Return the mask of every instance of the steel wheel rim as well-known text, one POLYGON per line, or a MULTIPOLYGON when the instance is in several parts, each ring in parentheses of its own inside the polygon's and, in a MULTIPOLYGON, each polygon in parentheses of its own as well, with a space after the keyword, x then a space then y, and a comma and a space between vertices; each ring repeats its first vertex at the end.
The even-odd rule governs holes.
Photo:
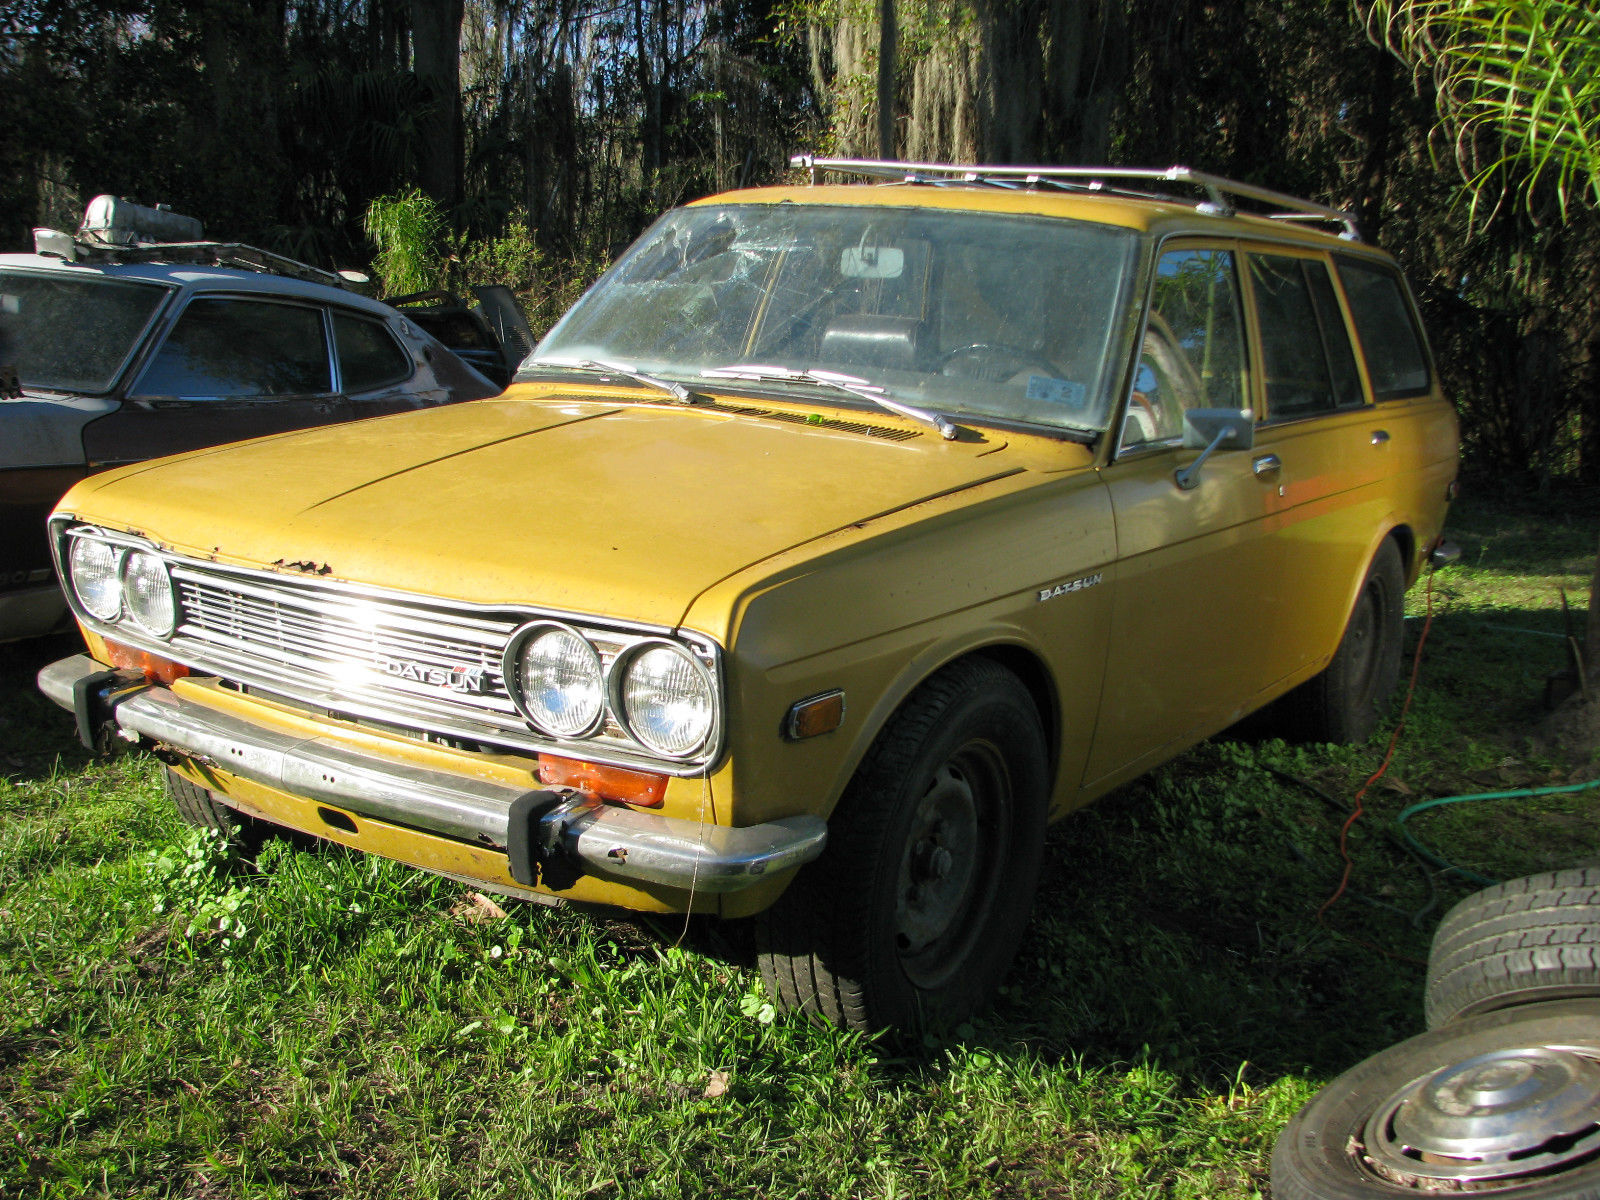
POLYGON ((910 982, 926 990, 942 986, 967 962, 995 900, 1002 847, 1008 844, 1012 819, 1011 779, 998 748, 987 741, 968 742, 932 773, 925 790, 916 802, 902 847, 895 880, 894 939, 902 968, 910 982))
POLYGON ((1384 586, 1380 580, 1374 579, 1368 582, 1353 618, 1348 635, 1353 649, 1359 693, 1364 697, 1370 695, 1376 674, 1381 651, 1382 633, 1382 615, 1385 605, 1384 586))
POLYGON ((1524 1183, 1531 1178, 1548 1178, 1600 1158, 1600 1059, 1593 1048, 1536 1045, 1492 1051, 1450 1064, 1396 1090, 1378 1106, 1362 1131, 1362 1144, 1351 1147, 1369 1169, 1389 1181, 1432 1192, 1444 1183, 1465 1191, 1489 1191, 1524 1183))

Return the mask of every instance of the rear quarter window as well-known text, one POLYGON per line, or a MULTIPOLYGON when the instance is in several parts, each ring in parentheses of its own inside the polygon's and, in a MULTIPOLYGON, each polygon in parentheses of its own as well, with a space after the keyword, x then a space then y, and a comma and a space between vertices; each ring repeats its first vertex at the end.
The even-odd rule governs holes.
POLYGON ((1375 399, 1381 401, 1426 393, 1431 386, 1431 375, 1422 335, 1406 297, 1398 273, 1381 265, 1338 256, 1336 261, 1372 384, 1375 399))
POLYGON ((373 390, 409 379, 414 369, 412 360, 380 322, 335 311, 333 317, 335 340, 340 362, 342 386, 346 393, 359 393, 373 390))

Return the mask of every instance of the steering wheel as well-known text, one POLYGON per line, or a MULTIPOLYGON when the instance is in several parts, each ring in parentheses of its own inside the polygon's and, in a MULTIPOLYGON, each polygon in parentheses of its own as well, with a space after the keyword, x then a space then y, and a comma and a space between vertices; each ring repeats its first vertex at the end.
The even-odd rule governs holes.
POLYGON ((985 382, 1000 382, 1008 379, 1027 366, 1042 367, 1051 378, 1060 377, 1060 368, 1038 352, 1020 347, 997 343, 976 342, 947 351, 936 361, 939 374, 973 379, 985 382))

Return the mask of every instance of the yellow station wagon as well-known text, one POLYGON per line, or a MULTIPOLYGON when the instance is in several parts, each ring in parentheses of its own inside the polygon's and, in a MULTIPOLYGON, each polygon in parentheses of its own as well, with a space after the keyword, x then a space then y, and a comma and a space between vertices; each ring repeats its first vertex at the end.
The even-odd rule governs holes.
POLYGON ((1457 468, 1457 434, 1401 274, 1338 210, 1189 171, 959 167, 803 158, 811 183, 718 195, 665 215, 538 345, 500 398, 248 442, 106 473, 75 486, 51 519, 57 563, 89 650, 43 670, 40 686, 75 714, 86 741, 152 745, 169 766, 169 793, 188 820, 238 834, 267 821, 518 896, 755 918, 766 985, 783 1004, 859 1029, 955 1020, 983 1003, 1012 960, 1033 901, 1046 825, 1266 705, 1307 738, 1362 739, 1373 729, 1399 673, 1403 592, 1435 555, 1457 468))

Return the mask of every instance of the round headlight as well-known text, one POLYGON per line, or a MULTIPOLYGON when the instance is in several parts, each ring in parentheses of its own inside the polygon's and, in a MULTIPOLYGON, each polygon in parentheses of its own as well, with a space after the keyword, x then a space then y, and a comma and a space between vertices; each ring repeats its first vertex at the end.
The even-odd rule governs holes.
POLYGON ((166 565, 157 556, 140 551, 133 551, 127 555, 123 565, 121 590, 123 605, 135 622, 149 633, 164 639, 171 636, 177 624, 177 600, 166 565))
POLYGON ((635 653, 627 662, 620 690, 621 718, 631 735, 650 750, 671 757, 686 757, 701 748, 711 734, 715 713, 715 700, 710 673, 687 651, 673 644, 656 643, 635 653))
POLYGON ((571 738, 588 734, 598 723, 604 710, 604 676, 597 651, 584 637, 562 626, 551 626, 529 633, 517 656, 517 675, 524 714, 540 729, 556 736, 571 738))
POLYGON ((74 536, 69 555, 70 578, 74 594, 84 609, 95 618, 108 622, 114 621, 121 615, 122 602, 117 570, 118 550, 108 543, 91 537, 74 536))

